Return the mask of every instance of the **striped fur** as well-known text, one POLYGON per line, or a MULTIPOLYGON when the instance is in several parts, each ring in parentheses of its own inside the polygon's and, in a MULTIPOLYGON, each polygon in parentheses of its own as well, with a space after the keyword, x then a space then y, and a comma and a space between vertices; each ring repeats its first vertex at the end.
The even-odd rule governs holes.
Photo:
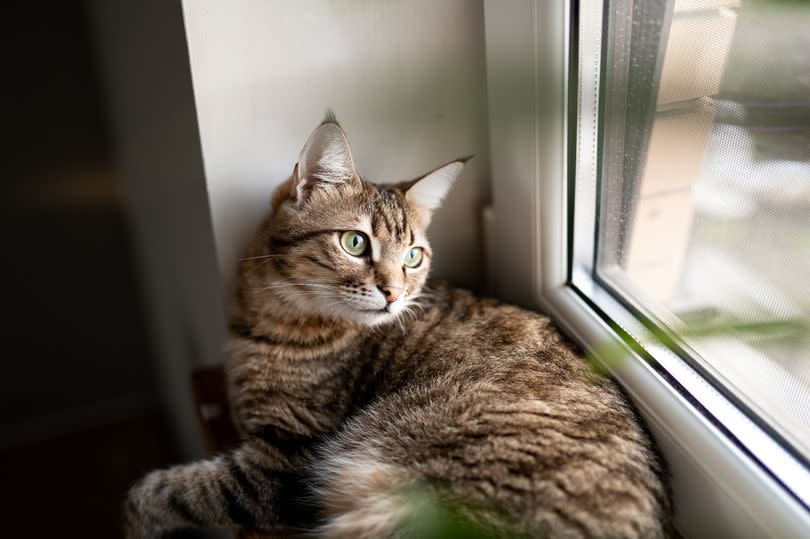
MULTIPOLYGON (((230 396, 243 445, 225 456, 151 473, 133 488, 126 503, 127 537, 159 537, 163 531, 186 526, 222 526, 258 529, 285 529, 334 538, 405 537, 412 509, 403 493, 420 484, 448 503, 462 501, 468 518, 498 534, 561 537, 661 537, 669 508, 662 468, 649 439, 629 404, 611 381, 592 374, 576 350, 545 316, 426 280, 431 256, 425 235, 432 202, 424 196, 444 196, 443 187, 428 186, 409 199, 409 189, 432 176, 390 187, 361 180, 354 171, 341 177, 324 163, 316 144, 308 144, 298 162, 316 163, 317 175, 292 178, 275 193, 272 215, 263 223, 241 268, 227 357, 230 396), (352 257, 340 247, 340 231, 366 231, 374 249, 365 257, 352 257), (403 266, 402 254, 414 244, 425 248, 425 262, 415 270, 403 266), (388 310, 378 287, 393 284, 403 289, 400 307, 388 310)), ((332 132, 319 134, 332 155, 346 135, 331 119, 332 132)), ((341 162, 353 162, 345 142, 341 162)))

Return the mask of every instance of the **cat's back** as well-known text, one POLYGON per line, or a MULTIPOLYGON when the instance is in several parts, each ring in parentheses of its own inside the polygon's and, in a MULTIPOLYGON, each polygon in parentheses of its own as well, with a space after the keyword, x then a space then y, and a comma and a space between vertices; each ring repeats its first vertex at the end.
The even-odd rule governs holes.
POLYGON ((542 314, 491 298, 480 297, 467 290, 452 287, 444 283, 431 283, 432 304, 415 326, 416 330, 405 349, 411 358, 418 358, 411 365, 414 383, 432 387, 441 394, 450 385, 459 389, 454 398, 467 399, 476 407, 509 403, 531 403, 538 406, 567 407, 578 410, 582 420, 605 424, 601 434, 641 438, 638 420, 632 407, 613 380, 595 371, 581 350, 560 331, 550 318, 542 314))
POLYGON ((468 365, 480 363, 494 367, 517 363, 527 368, 542 368, 552 365, 559 371, 579 372, 587 369, 576 346, 562 334, 552 321, 545 315, 491 298, 478 296, 467 290, 453 287, 443 282, 431 282, 424 293, 430 299, 425 305, 422 315, 414 324, 412 332, 419 336, 417 352, 434 357, 445 353, 468 365))
POLYGON ((430 302, 401 345, 400 381, 362 417, 371 439, 407 440, 407 450, 390 454, 395 461, 411 461, 417 453, 416 467, 424 477, 443 477, 462 496, 499 506, 520 521, 520 529, 557 536, 660 537, 668 506, 660 463, 631 405, 611 380, 593 373, 579 351, 544 315, 437 283, 429 286, 430 302))
POLYGON ((521 331, 543 331, 551 326, 549 318, 542 314, 513 305, 490 297, 480 296, 467 289, 455 287, 444 281, 429 281, 422 293, 427 299, 423 304, 425 317, 428 322, 435 320, 440 317, 446 329, 456 331, 466 329, 473 331, 485 328, 505 334, 521 331))

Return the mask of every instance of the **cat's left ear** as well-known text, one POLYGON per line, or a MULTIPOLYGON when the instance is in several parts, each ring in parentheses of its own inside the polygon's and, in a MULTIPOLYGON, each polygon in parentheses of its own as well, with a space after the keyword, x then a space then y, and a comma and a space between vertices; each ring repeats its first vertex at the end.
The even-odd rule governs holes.
POLYGON ((330 113, 325 121, 315 129, 302 150, 293 173, 292 184, 292 195, 298 204, 303 203, 315 190, 357 180, 357 176, 346 133, 330 113))
POLYGON ((470 160, 473 155, 455 160, 440 167, 419 178, 399 185, 400 189, 405 193, 405 198, 414 205, 426 210, 432 211, 439 207, 462 170, 465 163, 470 160))

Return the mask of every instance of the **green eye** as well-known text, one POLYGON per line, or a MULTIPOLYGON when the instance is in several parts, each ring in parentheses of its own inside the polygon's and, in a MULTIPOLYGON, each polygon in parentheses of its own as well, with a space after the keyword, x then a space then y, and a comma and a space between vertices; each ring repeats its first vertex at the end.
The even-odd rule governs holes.
POLYGON ((405 256, 404 263, 407 267, 414 268, 418 267, 421 263, 423 258, 423 252, 422 248, 417 247, 413 247, 407 251, 405 256))
POLYGON ((354 256, 360 256, 364 255, 368 248, 369 243, 366 236, 362 232, 354 231, 346 231, 341 234, 340 242, 345 251, 354 256))

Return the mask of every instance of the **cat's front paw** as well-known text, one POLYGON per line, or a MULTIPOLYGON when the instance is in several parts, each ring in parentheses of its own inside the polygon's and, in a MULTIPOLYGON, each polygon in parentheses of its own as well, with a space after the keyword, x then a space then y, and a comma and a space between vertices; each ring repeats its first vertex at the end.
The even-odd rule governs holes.
POLYGON ((124 520, 124 539, 162 539, 165 535, 165 531, 135 516, 126 514, 124 520))
POLYGON ((162 535, 159 530, 151 527, 146 523, 141 520, 138 516, 130 514, 127 512, 124 517, 124 539, 160 539, 162 535))
POLYGON ((153 472, 130 489, 123 507, 123 530, 125 539, 159 539, 164 537, 164 531, 153 519, 148 517, 147 505, 150 500, 151 489, 150 487, 155 475, 160 472, 153 472))

